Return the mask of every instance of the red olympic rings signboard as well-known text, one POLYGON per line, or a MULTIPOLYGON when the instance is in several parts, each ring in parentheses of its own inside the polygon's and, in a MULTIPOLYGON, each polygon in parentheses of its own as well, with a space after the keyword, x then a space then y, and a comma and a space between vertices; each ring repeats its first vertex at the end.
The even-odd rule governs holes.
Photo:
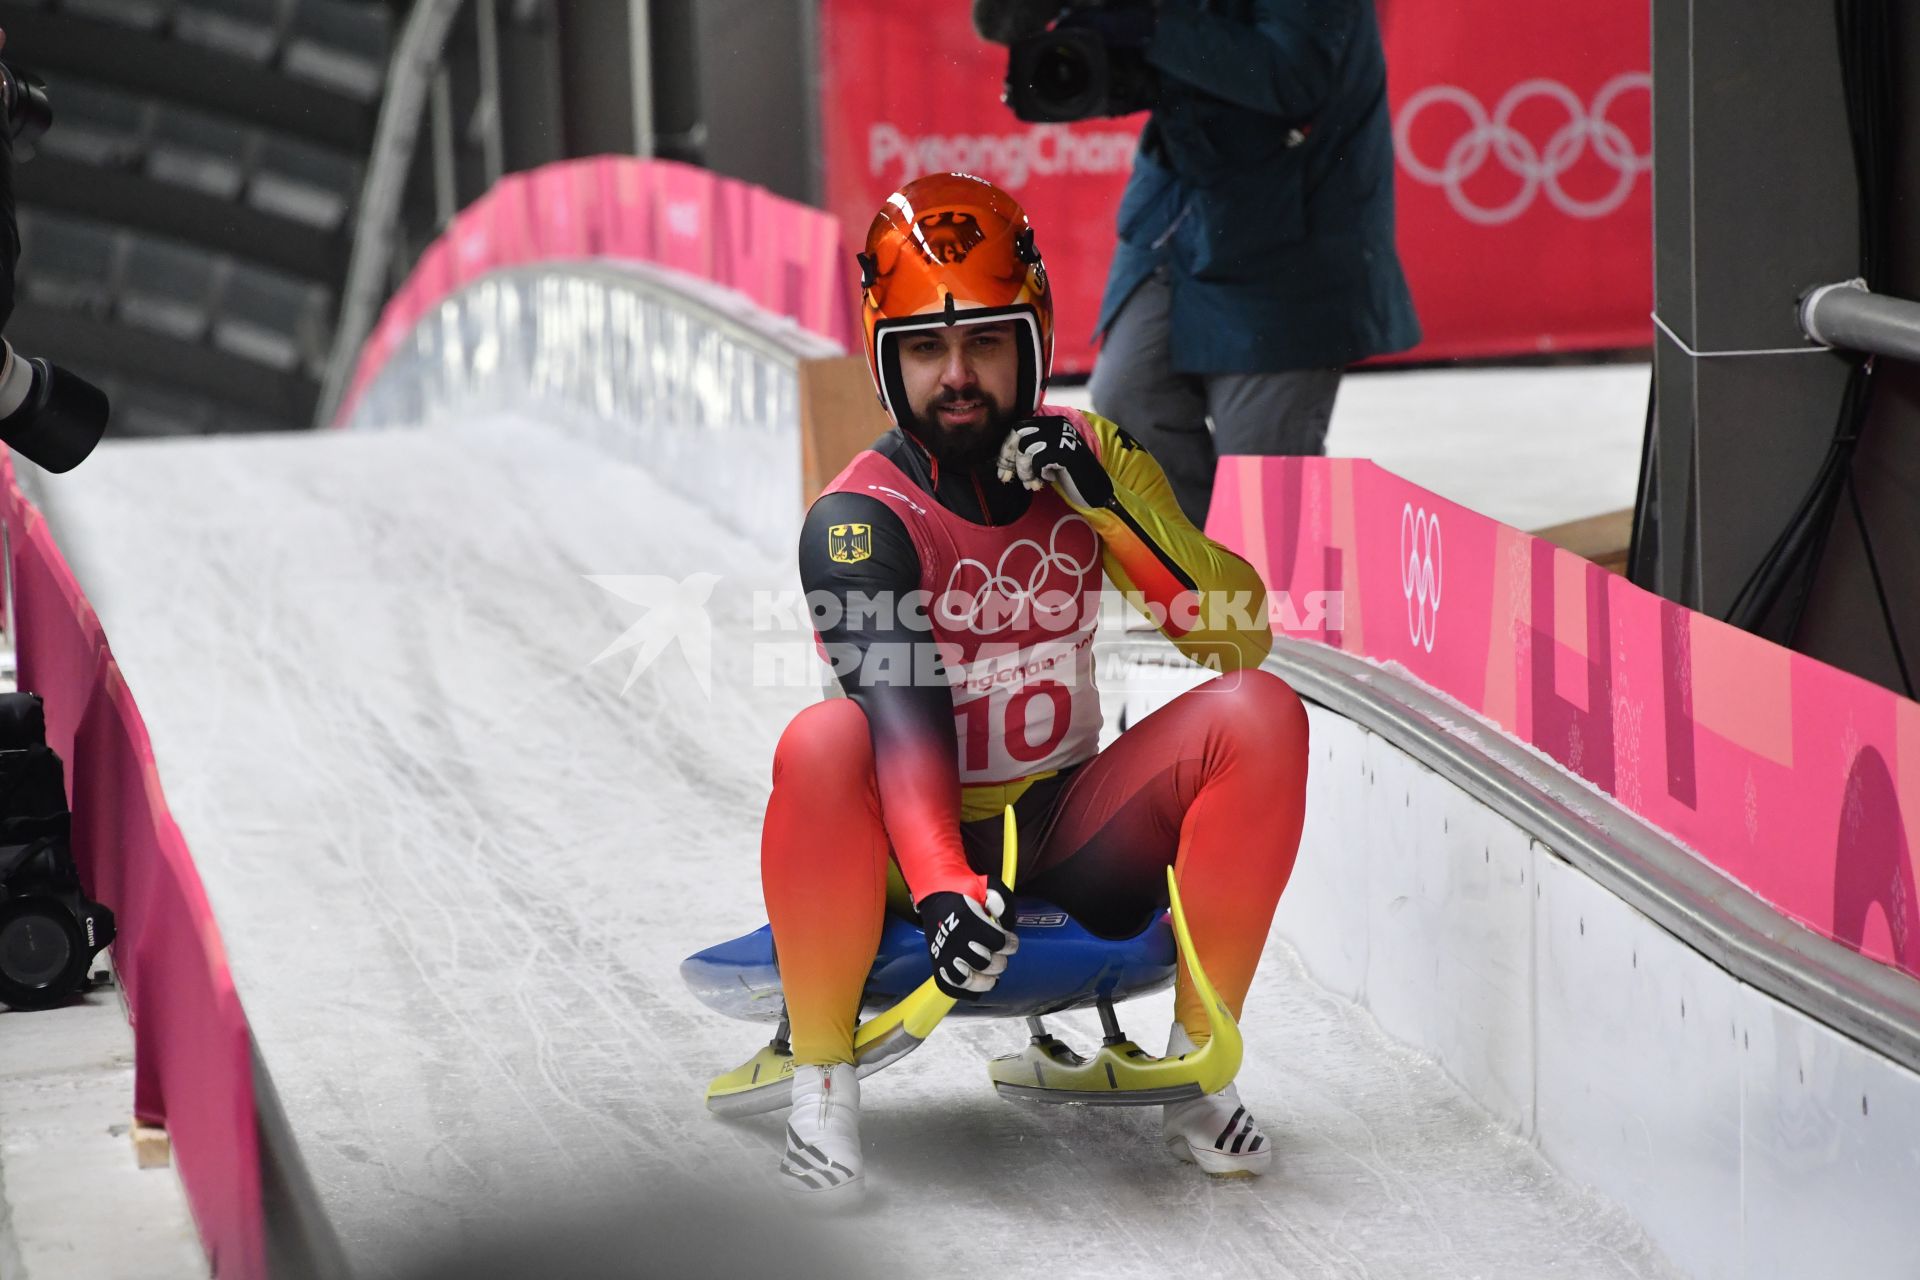
POLYGON ((1395 141, 1398 244, 1427 339, 1415 356, 1491 356, 1643 345, 1651 341, 1652 272, 1651 115, 1648 6, 1614 0, 1443 6, 1412 0, 1379 0, 1395 141))
MULTIPOLYGON (((1645 345, 1651 338, 1651 142, 1648 14, 1644 2, 1555 0, 1462 7, 1376 0, 1387 53, 1395 149, 1399 249, 1427 338, 1412 359, 1507 355, 1645 345)), ((1007 52, 976 37, 962 2, 903 5, 885 0, 824 0, 821 11, 822 93, 826 204, 841 221, 851 254, 886 195, 913 176, 946 168, 976 173, 1006 188, 1027 207, 1049 267, 1057 304, 1056 370, 1067 374, 1090 370, 1095 350, 1092 332, 1114 242, 1114 218, 1144 117, 1088 121, 1070 126, 1028 126, 999 103, 1007 52)))

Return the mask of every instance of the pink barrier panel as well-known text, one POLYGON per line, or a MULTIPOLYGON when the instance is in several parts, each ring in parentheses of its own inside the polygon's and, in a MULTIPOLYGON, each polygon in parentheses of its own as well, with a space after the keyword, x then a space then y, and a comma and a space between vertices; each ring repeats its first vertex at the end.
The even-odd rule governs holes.
POLYGON ((409 278, 388 302, 383 312, 377 331, 389 354, 401 345, 428 308, 427 297, 439 295, 428 292, 438 285, 444 288, 449 277, 423 258, 422 265, 429 269, 425 273, 419 272, 409 278))
POLYGON ((538 260, 539 252, 530 211, 530 184, 525 173, 504 176, 482 200, 490 208, 494 226, 494 267, 507 267, 538 260))
MULTIPOLYGON (((598 251, 600 226, 600 196, 594 160, 553 163, 529 174, 533 240, 540 259, 574 259, 591 257, 598 251)), ((445 297, 445 291, 428 291, 429 306, 445 297)))
POLYGON ((656 259, 653 166, 645 162, 605 156, 595 170, 600 186, 599 199, 604 227, 602 242, 604 251, 609 257, 634 261, 652 261, 656 259))
POLYGON ((496 202, 490 193, 461 212, 455 219, 444 238, 451 246, 451 262, 453 282, 456 287, 475 280, 502 262, 503 256, 497 240, 496 221, 496 202))
POLYGON ((407 297, 412 318, 415 322, 455 288, 459 282, 455 273, 453 249, 449 237, 443 236, 434 241, 422 254, 400 296, 407 297))
POLYGON ((730 264, 717 263, 713 230, 716 178, 709 172, 689 166, 664 162, 653 165, 655 263, 690 274, 724 283, 730 264))
POLYGON ((768 206, 761 189, 733 183, 716 183, 713 192, 712 234, 715 244, 715 279, 749 297, 761 308, 778 313, 784 264, 783 248, 774 231, 779 209, 768 206))
POLYGON ((180 1176, 215 1274, 252 1280, 266 1275, 260 1154, 251 1068, 250 1036, 203 887, 165 802, 146 729, 98 624, 38 513, 20 497, 9 468, 3 476, 13 553, 20 684, 45 700, 50 742, 67 762, 76 861, 89 891, 114 910, 119 933, 113 958, 131 1010, 136 1045, 134 1113, 139 1121, 167 1128, 180 1176))
POLYGON ((0 448, 0 523, 11 529, 18 529, 26 511, 31 510, 19 490, 12 465, 9 451, 0 448))
POLYGON ((15 579, 16 650, 19 688, 42 694, 45 705, 48 744, 67 762, 67 789, 71 800, 80 768, 73 752, 76 733, 90 697, 100 682, 99 668, 108 650, 95 614, 53 547, 39 511, 18 497, 18 520, 10 529, 15 579))
POLYGON ((404 286, 390 299, 362 348, 335 422, 346 420, 365 387, 422 318, 453 290, 503 266, 597 257, 656 263, 737 289, 764 308, 856 352, 860 347, 854 275, 842 249, 839 222, 829 214, 698 168, 668 161, 607 156, 561 162, 507 177, 461 215, 422 256, 404 286))
POLYGON ((789 259, 797 274, 798 296, 791 312, 807 330, 831 336, 850 352, 859 353, 864 345, 856 308, 858 278, 851 255, 842 248, 839 223, 829 215, 810 210, 795 224, 799 238, 789 259))
POLYGON ((1792 918, 1875 959, 1920 976, 1920 824, 1908 827, 1904 814, 1920 815, 1920 704, 1662 599, 1574 555, 1424 491, 1364 460, 1222 458, 1208 531, 1247 556, 1287 599, 1276 606, 1275 630, 1382 662, 1391 662, 1497 724, 1689 845, 1701 857, 1792 918))

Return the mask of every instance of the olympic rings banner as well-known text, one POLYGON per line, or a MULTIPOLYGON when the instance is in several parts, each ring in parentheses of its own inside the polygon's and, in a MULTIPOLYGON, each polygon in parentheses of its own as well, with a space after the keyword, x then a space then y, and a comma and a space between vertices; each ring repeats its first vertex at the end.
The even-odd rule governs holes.
MULTIPOLYGON (((1468 6, 1376 0, 1385 41, 1396 154, 1399 248, 1427 340, 1406 358, 1424 360, 1641 346, 1651 342, 1651 140, 1648 9, 1643 0, 1505 0, 1468 6)), ((1095 353, 1092 330, 1114 243, 1114 219, 1144 116, 1053 126, 1026 126, 999 102, 1007 54, 974 34, 965 2, 906 6, 884 0, 822 0, 820 32, 825 203, 840 222, 850 255, 887 194, 921 172, 956 168, 989 178, 1022 200, 1035 224, 1057 300, 1056 370, 1087 373, 1095 353)))
POLYGON ((1403 669, 1621 802, 1782 913, 1866 956, 1920 978, 1920 703, 1653 595, 1563 549, 1449 502, 1361 459, 1223 457, 1207 525, 1209 535, 1248 558, 1269 585, 1299 600, 1321 592, 1340 605, 1305 618, 1276 614, 1278 632, 1403 669))
POLYGON ((1652 274, 1650 11, 1644 0, 1571 0, 1441 5, 1412 0, 1379 0, 1397 164, 1398 245, 1427 339, 1415 358, 1492 356, 1647 345, 1651 340, 1652 274))

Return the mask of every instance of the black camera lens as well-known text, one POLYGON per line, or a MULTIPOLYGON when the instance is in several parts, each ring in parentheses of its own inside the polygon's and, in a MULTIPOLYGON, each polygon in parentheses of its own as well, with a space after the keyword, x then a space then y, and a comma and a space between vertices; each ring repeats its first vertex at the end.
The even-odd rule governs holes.
POLYGON ((0 63, 0 107, 5 108, 7 132, 15 142, 19 159, 31 157, 38 140, 52 124, 51 104, 43 82, 17 71, 4 63, 0 63))
POLYGON ((71 914, 55 903, 29 903, 0 919, 0 1000, 23 1009, 66 1000, 77 986, 65 981, 81 954, 75 938, 75 927, 71 914))
POLYGON ((1008 72, 1002 98, 1019 119, 1032 123, 1072 122, 1100 116, 1128 114, 1149 107, 1157 93, 1157 82, 1140 49, 1110 49, 1097 30, 1084 26, 1060 25, 1045 33, 1010 45, 1008 72))
MULTIPOLYGON (((1104 116, 1122 116, 1150 108, 1158 98, 1158 78, 1142 48, 1131 45, 1110 46, 1098 28, 1081 20, 1071 11, 1047 31, 1011 42, 1002 99, 1018 118, 1029 123, 1064 123, 1104 116)), ((1115 8, 1147 10, 1149 0, 1114 0, 1115 8)), ((1150 27, 1152 14, 1145 13, 1150 27)))
POLYGON ((9 417, 0 421, 0 439, 16 452, 49 471, 59 473, 71 470, 86 458, 102 438, 110 417, 110 404, 102 391, 77 375, 38 357, 29 359, 33 380, 26 402, 9 417))
POLYGON ((1033 66, 1033 89, 1040 100, 1053 105, 1072 104, 1087 94, 1093 83, 1093 71, 1083 49, 1077 43, 1055 42, 1041 50, 1033 66))

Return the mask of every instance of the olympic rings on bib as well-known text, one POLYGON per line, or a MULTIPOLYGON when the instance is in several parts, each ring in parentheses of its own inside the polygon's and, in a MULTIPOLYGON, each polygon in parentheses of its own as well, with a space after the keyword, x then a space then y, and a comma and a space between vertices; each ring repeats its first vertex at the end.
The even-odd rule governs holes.
POLYGON ((1035 625, 1054 631, 1073 629, 1093 617, 1091 610, 1083 621, 1079 612, 1088 574, 1098 572, 1100 561, 1099 538, 1085 519, 1070 512, 1053 525, 1045 548, 1033 539, 1020 539, 1006 546, 992 570, 977 558, 965 557, 954 564, 945 588, 934 602, 934 615, 941 624, 985 635, 1013 627, 1035 625))

